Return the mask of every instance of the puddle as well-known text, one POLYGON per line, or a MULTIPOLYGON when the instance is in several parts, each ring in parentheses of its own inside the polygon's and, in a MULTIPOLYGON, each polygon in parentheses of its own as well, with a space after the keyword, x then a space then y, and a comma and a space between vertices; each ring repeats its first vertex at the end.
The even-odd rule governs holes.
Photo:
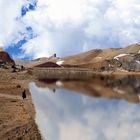
POLYGON ((110 78, 103 77, 90 81, 58 81, 50 82, 44 81, 46 82, 30 83, 29 87, 32 95, 33 102, 35 106, 36 114, 36 122, 38 126, 42 136, 44 140, 113 140, 133 140, 140 139, 140 131, 139 133, 140 125, 140 103, 139 105, 140 79, 137 77, 132 77, 110 78))

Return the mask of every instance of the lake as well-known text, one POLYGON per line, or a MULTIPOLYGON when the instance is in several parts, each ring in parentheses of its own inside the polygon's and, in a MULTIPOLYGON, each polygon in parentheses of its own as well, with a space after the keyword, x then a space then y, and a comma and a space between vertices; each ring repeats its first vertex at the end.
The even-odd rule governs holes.
POLYGON ((39 81, 30 83, 29 86, 36 112, 36 117, 35 119, 42 136, 44 140, 139 140, 140 138, 140 100, 140 77, 132 76, 114 76, 108 77, 100 76, 93 79, 80 81, 81 80, 66 80, 62 81, 56 80, 39 79, 39 81))

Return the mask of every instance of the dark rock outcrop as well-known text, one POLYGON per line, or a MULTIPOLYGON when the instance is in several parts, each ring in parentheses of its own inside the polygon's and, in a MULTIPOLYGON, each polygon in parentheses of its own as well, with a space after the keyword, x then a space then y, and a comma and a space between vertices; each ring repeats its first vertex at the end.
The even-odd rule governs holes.
POLYGON ((140 54, 130 54, 132 55, 128 55, 120 58, 119 61, 122 65, 122 68, 129 71, 140 71, 140 54))

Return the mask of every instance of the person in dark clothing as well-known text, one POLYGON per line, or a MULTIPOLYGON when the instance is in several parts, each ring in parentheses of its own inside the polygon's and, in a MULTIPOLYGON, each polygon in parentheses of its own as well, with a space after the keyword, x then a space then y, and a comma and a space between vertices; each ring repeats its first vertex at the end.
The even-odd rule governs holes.
POLYGON ((53 91, 55 94, 56 89, 54 87, 53 91))
POLYGON ((22 93, 22 98, 25 99, 26 97, 26 91, 25 89, 22 93))

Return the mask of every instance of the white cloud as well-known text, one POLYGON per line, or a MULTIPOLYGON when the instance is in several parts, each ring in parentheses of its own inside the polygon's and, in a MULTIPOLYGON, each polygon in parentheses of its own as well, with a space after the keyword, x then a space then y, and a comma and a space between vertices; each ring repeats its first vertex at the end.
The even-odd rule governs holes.
POLYGON ((54 94, 50 89, 46 88, 40 88, 35 85, 35 83, 30 83, 30 89, 32 96, 33 102, 35 106, 36 114, 36 121, 38 125, 44 140, 67 140, 107 140, 130 140, 134 139, 135 140, 140 139, 140 135, 139 131, 140 127, 140 104, 134 104, 119 100, 109 100, 102 98, 93 98, 69 91, 60 89, 57 89, 54 94), (84 97, 84 102, 83 100, 84 97))
POLYGON ((3 47, 4 46, 3 42, 0 42, 0 47, 3 47))
POLYGON ((20 16, 21 7, 25 2, 25 0, 13 0, 15 1, 7 0, 1 0, 0 3, 0 40, 1 44, 6 45, 4 44, 10 43, 15 37, 19 37, 18 36, 17 32, 24 27, 23 26, 20 22, 15 21, 17 20, 15 19, 19 16, 20 16))
MULTIPOLYGON (((44 37, 38 39, 41 41, 35 42, 37 46, 33 48, 41 47, 44 51, 44 45, 50 55, 54 52, 61 56, 80 52, 84 50, 85 52, 85 43, 87 49, 99 48, 110 47, 119 47, 128 45, 132 43, 135 43, 140 41, 139 37, 140 33, 139 29, 140 25, 139 26, 140 16, 140 2, 137 0, 130 0, 129 2, 126 0, 123 1, 119 0, 70 0, 72 1, 66 0, 58 0, 60 1, 52 0, 38 0, 38 7, 36 11, 28 13, 26 17, 22 20, 32 26, 36 32, 40 35, 44 35, 44 37), (43 44, 39 42, 47 42, 43 44), (49 43, 48 45, 47 40, 49 43)), ((43 53, 37 52, 39 56, 43 56, 43 53)), ((26 45, 28 46, 28 42, 26 45)))
POLYGON ((140 1, 138 0, 90 0, 38 0, 37 7, 35 11, 30 11, 22 18, 20 22, 16 23, 13 19, 19 15, 20 8, 23 1, 17 0, 13 1, 7 0, 3 0, 0 4, 1 8, 2 6, 1 12, 6 11, 3 18, 1 13, 0 18, 7 22, 1 22, 0 24, 2 28, 1 31, 4 35, 0 36, 0 40, 5 41, 9 44, 9 40, 14 40, 14 38, 20 38, 16 33, 18 27, 21 31, 24 28, 21 26, 32 26, 33 30, 39 37, 35 38, 28 42, 22 47, 25 52, 25 56, 41 57, 51 55, 56 52, 60 56, 68 55, 77 53, 91 49, 95 48, 116 47, 123 47, 133 43, 137 43, 140 42, 139 35, 140 37, 140 1))

